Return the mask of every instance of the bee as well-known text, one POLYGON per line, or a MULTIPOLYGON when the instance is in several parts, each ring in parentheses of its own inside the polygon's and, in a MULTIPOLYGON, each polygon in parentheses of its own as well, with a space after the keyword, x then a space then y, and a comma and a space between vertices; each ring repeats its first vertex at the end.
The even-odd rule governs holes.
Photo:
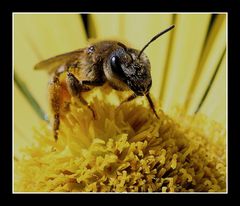
POLYGON ((50 58, 42 61, 35 65, 34 70, 47 70, 51 77, 48 88, 50 104, 53 114, 53 129, 55 141, 58 139, 60 120, 61 115, 64 115, 64 110, 70 103, 70 98, 73 97, 89 108, 91 111, 94 119, 97 117, 93 109, 90 105, 82 96, 83 92, 89 91, 95 87, 102 86, 107 83, 114 89, 120 91, 132 91, 133 93, 119 105, 128 102, 139 96, 146 96, 149 103, 150 107, 157 118, 159 119, 152 100, 149 93, 152 83, 150 68, 151 70, 149 59, 143 52, 152 42, 165 33, 174 28, 174 25, 157 34, 140 50, 129 48, 122 43, 117 41, 101 41, 84 48, 50 58))

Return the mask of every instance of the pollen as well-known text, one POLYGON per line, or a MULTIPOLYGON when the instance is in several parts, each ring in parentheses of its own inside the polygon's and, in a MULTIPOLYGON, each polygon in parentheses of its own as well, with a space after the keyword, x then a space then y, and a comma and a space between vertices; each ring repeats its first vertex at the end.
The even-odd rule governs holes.
POLYGON ((96 114, 97 118, 93 120, 91 111, 86 107, 75 102, 71 103, 69 112, 62 116, 58 141, 54 140, 52 130, 48 123, 42 122, 34 128, 34 144, 22 149, 23 157, 14 161, 14 192, 21 192, 222 192, 226 191, 226 145, 225 128, 202 115, 189 116, 183 113, 178 108, 168 115, 158 108, 159 120, 149 108, 144 99, 127 103, 116 109, 122 97, 114 91, 107 93, 103 88, 94 90, 97 95, 91 97, 90 103, 96 114))

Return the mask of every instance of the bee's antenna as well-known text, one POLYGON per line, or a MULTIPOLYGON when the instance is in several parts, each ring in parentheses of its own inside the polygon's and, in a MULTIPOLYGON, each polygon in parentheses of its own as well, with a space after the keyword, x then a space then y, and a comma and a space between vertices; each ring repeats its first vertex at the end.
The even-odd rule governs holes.
POLYGON ((137 58, 141 58, 140 57, 143 52, 150 44, 151 43, 161 36, 162 35, 169 31, 175 27, 175 25, 172 25, 172 26, 159 33, 152 38, 143 48, 140 52, 137 58))

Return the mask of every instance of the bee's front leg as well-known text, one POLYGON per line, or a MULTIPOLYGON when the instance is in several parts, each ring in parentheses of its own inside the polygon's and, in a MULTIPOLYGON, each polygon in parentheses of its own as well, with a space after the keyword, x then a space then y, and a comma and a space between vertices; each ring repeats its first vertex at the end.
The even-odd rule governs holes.
POLYGON ((157 118, 158 119, 160 119, 155 109, 155 107, 149 93, 147 94, 146 95, 147 99, 151 108, 153 112, 157 118))
POLYGON ((68 72, 67 75, 66 79, 67 87, 69 92, 73 97, 77 97, 83 105, 86 105, 92 112, 94 119, 96 119, 96 115, 94 110, 86 100, 81 96, 81 92, 88 91, 90 90, 90 87, 85 84, 84 83, 84 82, 78 80, 72 73, 68 72))
POLYGON ((124 103, 129 102, 136 98, 138 96, 134 93, 131 95, 126 99, 120 103, 119 107, 124 104, 124 103))
POLYGON ((138 96, 134 93, 131 95, 126 99, 120 103, 120 104, 116 109, 116 111, 119 111, 122 105, 126 103, 131 101, 137 97, 138 96))

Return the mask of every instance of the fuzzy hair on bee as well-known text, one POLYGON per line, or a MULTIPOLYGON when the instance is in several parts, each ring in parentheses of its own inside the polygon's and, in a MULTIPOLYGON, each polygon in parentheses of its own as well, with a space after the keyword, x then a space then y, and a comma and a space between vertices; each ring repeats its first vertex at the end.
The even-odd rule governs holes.
POLYGON ((159 118, 156 111, 152 100, 149 93, 152 83, 150 61, 143 51, 154 41, 160 36, 174 28, 174 24, 172 26, 156 35, 140 50, 129 48, 120 42, 116 41, 101 41, 91 45, 88 47, 63 54, 42 61, 35 65, 35 70, 47 70, 51 76, 48 89, 50 104, 54 119, 53 124, 54 140, 58 139, 60 120, 61 116, 65 114, 66 108, 70 103, 70 98, 73 97, 91 110, 94 120, 96 117, 94 110, 86 100, 82 96, 83 92, 89 91, 95 87, 102 86, 107 83, 114 89, 120 91, 132 91, 133 93, 125 100, 121 104, 128 102, 139 96, 146 96, 150 106, 157 119, 159 118))

